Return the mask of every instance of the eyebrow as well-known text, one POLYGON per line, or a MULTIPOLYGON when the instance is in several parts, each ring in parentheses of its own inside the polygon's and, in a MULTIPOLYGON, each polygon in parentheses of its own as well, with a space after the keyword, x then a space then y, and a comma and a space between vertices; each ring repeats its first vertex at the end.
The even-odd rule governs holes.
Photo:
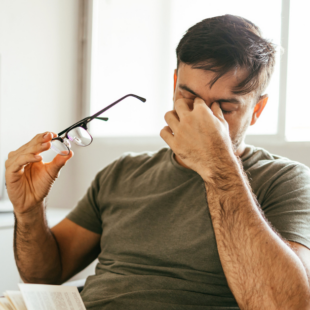
MULTIPOLYGON (((234 98, 225 98, 221 99, 214 100, 214 101, 221 102, 226 102, 230 103, 241 104, 241 103, 238 99, 234 98)), ((201 98, 202 98, 201 96, 196 93, 187 86, 184 84, 180 84, 179 87, 184 90, 189 92, 195 96, 201 98)))
POLYGON ((178 86, 182 89, 191 93, 197 97, 201 98, 201 96, 200 96, 192 90, 187 86, 185 84, 181 84, 178 86))

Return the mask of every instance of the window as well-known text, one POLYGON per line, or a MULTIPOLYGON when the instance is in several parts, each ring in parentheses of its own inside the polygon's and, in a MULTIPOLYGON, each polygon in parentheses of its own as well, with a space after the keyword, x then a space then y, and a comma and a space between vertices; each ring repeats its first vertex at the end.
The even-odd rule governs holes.
POLYGON ((94 123, 91 130, 94 135, 107 136, 147 136, 158 135, 160 130, 164 125, 163 115, 168 109, 172 109, 172 99, 173 73, 170 69, 167 52, 169 49, 167 45, 169 41, 166 31, 168 19, 164 14, 167 0, 163 1, 155 0, 118 0, 114 1, 104 0, 95 1, 94 11, 95 33, 93 40, 94 44, 93 61, 92 65, 93 73, 91 113, 96 112, 106 105, 127 94, 132 93, 146 98, 147 102, 143 103, 135 99, 128 98, 105 113, 109 120, 106 124, 94 123))
MULTIPOLYGON (((94 0, 93 13, 91 94, 90 109, 92 114, 125 94, 133 93, 147 98, 147 102, 143 103, 134 99, 127 99, 106 112, 105 116, 109 117, 109 122, 105 124, 93 122, 92 133, 96 136, 158 136, 161 128, 165 126, 164 117, 165 112, 172 109, 173 83, 173 72, 176 66, 175 49, 182 36, 188 28, 203 19, 214 16, 226 14, 232 14, 241 16, 250 20, 260 27, 264 36, 280 46, 282 38, 286 36, 285 25, 281 24, 281 20, 287 22, 283 15, 282 4, 289 8, 289 0, 262 0, 257 4, 248 0, 223 1, 192 0, 189 5, 189 0, 94 0)), ((278 115, 279 117, 280 70, 284 64, 280 62, 280 52, 277 56, 277 63, 272 80, 266 91, 269 96, 269 101, 264 112, 258 122, 247 131, 249 135, 279 136, 279 132, 278 115)), ((289 138, 297 129, 292 111, 291 97, 297 98, 293 91, 294 87, 292 82, 292 87, 288 88, 287 120, 288 128, 286 132, 289 138)), ((292 5, 291 18, 294 24, 294 18, 300 23, 289 29, 295 39, 289 43, 298 45, 296 35, 302 21, 298 16, 300 8, 296 2, 292 5)), ((290 52, 290 59, 304 58, 294 54, 290 52)), ((299 70, 293 65, 289 65, 289 71, 299 70)), ((297 75, 292 72, 291 79, 297 75)), ((305 3, 309 0, 300 0, 305 3)), ((301 64, 296 67, 305 65, 301 64)))
POLYGON ((286 104, 287 108, 286 119, 286 136, 288 141, 310 141, 310 97, 308 94, 308 90, 310 83, 310 60, 309 62, 310 49, 309 32, 310 28, 308 19, 310 10, 310 1, 308 0, 290 1, 290 12, 289 45, 288 57, 287 94, 287 100, 286 104))

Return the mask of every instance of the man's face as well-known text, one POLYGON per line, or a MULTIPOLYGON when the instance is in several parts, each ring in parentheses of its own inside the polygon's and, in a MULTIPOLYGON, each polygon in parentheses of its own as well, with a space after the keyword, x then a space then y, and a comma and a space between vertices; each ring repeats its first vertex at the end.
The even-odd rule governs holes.
POLYGON ((189 65, 180 63, 177 74, 177 81, 173 98, 174 102, 178 99, 182 98, 191 99, 198 97, 204 100, 206 104, 210 107, 213 102, 218 102, 222 110, 224 116, 229 126, 230 135, 235 151, 238 151, 244 138, 246 130, 250 124, 252 118, 254 101, 255 97, 253 92, 245 95, 235 95, 230 91, 241 82, 246 76, 246 72, 242 70, 229 72, 222 77, 210 88, 209 83, 214 77, 214 73, 210 71, 206 71, 201 69, 194 69, 189 65))

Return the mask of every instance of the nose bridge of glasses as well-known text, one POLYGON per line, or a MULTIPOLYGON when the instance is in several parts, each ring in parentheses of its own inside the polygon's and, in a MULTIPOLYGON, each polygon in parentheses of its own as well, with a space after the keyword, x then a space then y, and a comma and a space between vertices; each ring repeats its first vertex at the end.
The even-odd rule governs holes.
POLYGON ((70 153, 71 145, 69 141, 69 140, 64 137, 56 137, 52 139, 52 143, 51 148, 53 150, 57 153, 61 155, 67 155, 70 153))
POLYGON ((59 133, 58 132, 58 136, 60 136, 64 134, 68 135, 67 134, 68 132, 74 128, 77 127, 81 126, 82 127, 86 129, 87 129, 87 127, 88 117, 85 118, 72 125, 59 133))
POLYGON ((68 138, 68 133, 74 129, 80 127, 86 130, 87 132, 87 122, 85 120, 81 123, 79 123, 70 127, 66 132, 65 135, 66 138, 70 140, 69 136, 68 138))

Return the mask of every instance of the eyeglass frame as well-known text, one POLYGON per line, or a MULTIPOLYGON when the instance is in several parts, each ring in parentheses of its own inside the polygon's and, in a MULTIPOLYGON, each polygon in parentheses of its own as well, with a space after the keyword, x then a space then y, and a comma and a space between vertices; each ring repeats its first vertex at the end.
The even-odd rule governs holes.
POLYGON ((52 141, 57 140, 65 144, 65 145, 68 149, 69 153, 68 154, 70 153, 70 148, 64 143, 64 139, 66 139, 70 140, 68 136, 69 131, 70 131, 75 128, 80 127, 81 127, 86 130, 89 135, 91 138, 91 142, 87 145, 84 146, 80 145, 81 147, 85 147, 91 144, 93 140, 93 138, 89 132, 87 130, 87 124, 94 119, 105 120, 103 121, 108 121, 108 118, 104 117, 97 117, 121 101, 128 97, 134 97, 138 99, 143 102, 146 102, 146 99, 142 97, 132 94, 128 94, 107 106, 93 115, 85 118, 77 122, 59 133, 57 137, 53 138, 52 141), (62 137, 60 136, 64 134, 64 133, 66 134, 62 137))

